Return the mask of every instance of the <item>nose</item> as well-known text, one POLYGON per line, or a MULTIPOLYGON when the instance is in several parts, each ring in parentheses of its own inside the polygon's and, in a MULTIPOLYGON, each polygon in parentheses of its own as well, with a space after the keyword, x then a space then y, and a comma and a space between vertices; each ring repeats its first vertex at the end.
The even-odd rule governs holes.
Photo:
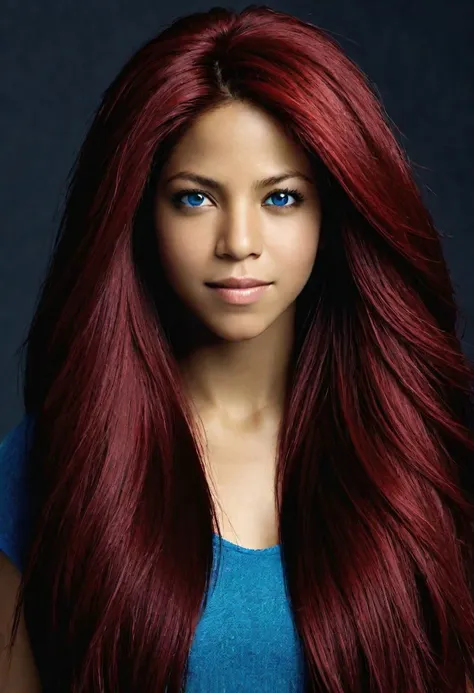
POLYGON ((216 255, 219 257, 230 257, 236 260, 242 260, 251 255, 259 256, 262 251, 262 246, 263 242, 260 230, 260 222, 252 216, 249 210, 242 209, 229 214, 222 220, 222 224, 218 231, 218 235, 216 243, 216 255))

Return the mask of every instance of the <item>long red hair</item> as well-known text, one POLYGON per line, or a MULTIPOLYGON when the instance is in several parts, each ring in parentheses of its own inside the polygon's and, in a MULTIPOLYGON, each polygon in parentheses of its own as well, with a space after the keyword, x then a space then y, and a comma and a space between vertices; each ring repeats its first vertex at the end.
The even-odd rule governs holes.
POLYGON ((25 346, 24 405, 36 419, 30 455, 33 536, 25 561, 17 612, 22 605, 45 693, 182 691, 193 634, 206 600, 213 558, 213 523, 218 524, 202 463, 202 448, 181 385, 176 355, 183 340, 156 252, 151 210, 154 180, 177 140, 201 113, 230 99, 241 99, 269 111, 307 152, 317 173, 323 208, 322 244, 311 278, 297 301, 297 334, 279 440, 277 484, 282 560, 298 633, 303 645, 308 691, 335 693, 403 691, 453 693, 464 691, 466 676, 474 679, 473 530, 474 526, 472 392, 474 374, 456 335, 459 314, 438 233, 414 182, 408 162, 367 79, 327 33, 288 14, 253 4, 241 12, 218 8, 178 19, 134 54, 105 93, 72 171, 64 214, 25 346))

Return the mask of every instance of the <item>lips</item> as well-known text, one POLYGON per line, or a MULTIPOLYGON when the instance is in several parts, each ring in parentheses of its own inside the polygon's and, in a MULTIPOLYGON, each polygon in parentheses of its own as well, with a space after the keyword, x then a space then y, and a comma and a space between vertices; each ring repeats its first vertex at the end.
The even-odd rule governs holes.
POLYGON ((211 287, 217 287, 235 289, 244 289, 267 285, 273 283, 249 277, 243 278, 238 278, 230 277, 228 278, 214 282, 206 282, 207 285, 211 287))
POLYGON ((270 290, 270 284, 264 283, 244 288, 240 288, 221 286, 210 286, 213 292, 223 301, 228 304, 243 306, 251 305, 256 303, 263 297, 266 292, 270 290))

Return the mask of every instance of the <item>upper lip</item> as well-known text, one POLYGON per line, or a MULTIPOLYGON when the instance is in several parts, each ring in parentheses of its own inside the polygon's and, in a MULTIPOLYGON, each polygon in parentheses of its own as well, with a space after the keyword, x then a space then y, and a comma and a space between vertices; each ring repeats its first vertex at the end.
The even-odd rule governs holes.
POLYGON ((214 286, 234 288, 241 289, 270 284, 271 282, 261 280, 250 277, 243 277, 239 278, 233 277, 230 277, 214 282, 206 282, 210 286, 214 286))

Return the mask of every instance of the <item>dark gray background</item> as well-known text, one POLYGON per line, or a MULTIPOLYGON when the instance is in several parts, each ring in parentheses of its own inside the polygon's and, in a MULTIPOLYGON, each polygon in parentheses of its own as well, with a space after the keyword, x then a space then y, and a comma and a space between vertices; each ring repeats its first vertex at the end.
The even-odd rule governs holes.
MULTIPOLYGON (((220 4, 239 10, 250 3, 177 1, 160 8, 161 0, 0 0, 0 128, 2 145, 0 149, 0 297, 0 438, 17 423, 23 414, 19 360, 15 354, 27 330, 60 218, 67 175, 103 92, 127 59, 142 45, 176 17, 220 4)), ((275 9, 281 9, 330 31, 376 86, 402 144, 408 152, 425 201, 443 237, 443 244, 465 323, 463 346, 470 358, 474 357, 472 342, 474 241, 472 227, 474 207, 474 0, 311 0, 289 1, 264 3, 275 9)))

